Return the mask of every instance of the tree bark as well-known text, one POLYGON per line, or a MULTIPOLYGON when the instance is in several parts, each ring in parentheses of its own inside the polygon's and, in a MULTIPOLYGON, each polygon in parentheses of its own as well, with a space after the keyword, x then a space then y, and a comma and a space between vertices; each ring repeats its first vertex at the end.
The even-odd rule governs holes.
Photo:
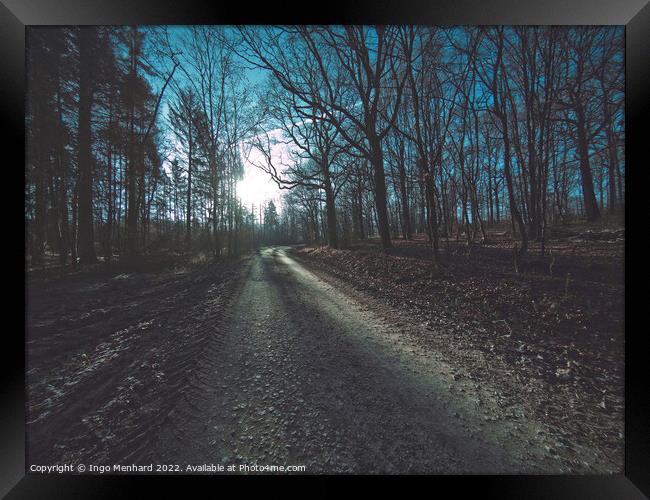
POLYGON ((335 202, 334 191, 331 182, 331 178, 329 172, 329 167, 325 164, 321 164, 321 170, 323 174, 324 188, 326 200, 326 221, 329 246, 333 248, 339 248, 335 202))
POLYGON ((609 162, 608 169, 608 212, 612 214, 616 213, 618 208, 617 192, 616 185, 617 184, 616 179, 618 168, 618 159, 616 143, 616 138, 612 126, 611 112, 607 101, 606 99, 604 106, 604 115, 606 126, 608 149, 608 158, 609 162))
POLYGON ((127 256, 132 257, 139 255, 138 234, 138 214, 139 210, 137 200, 138 160, 136 149, 135 126, 135 95, 137 72, 138 49, 136 39, 137 34, 135 28, 132 28, 131 37, 130 58, 130 69, 128 77, 127 96, 129 120, 128 159, 126 176, 127 186, 126 230, 127 248, 127 256))
POLYGON ((408 240, 412 240, 412 231, 410 219, 410 210, 406 182, 406 176, 403 155, 398 163, 399 183, 402 204, 403 234, 404 238, 408 240))
POLYGON ((79 27, 79 50, 80 54, 79 65, 79 107, 78 130, 79 203, 78 214, 79 231, 78 240, 78 246, 79 260, 81 264, 91 264, 97 262, 94 245, 92 197, 93 178, 92 169, 91 134, 91 112, 93 96, 93 79, 95 28, 91 27, 79 27))
POLYGON ((192 208, 191 204, 192 188, 192 169, 193 141, 191 117, 188 117, 188 125, 189 129, 188 134, 188 175, 187 198, 186 228, 185 239, 185 252, 191 252, 191 222, 192 208))
POLYGON ((579 105, 576 110, 577 140, 579 162, 581 177, 581 183, 583 194, 584 206, 586 217, 589 222, 594 222, 600 219, 600 213, 596 199, 593 182, 593 176, 591 170, 589 158, 587 134, 584 112, 579 105))
POLYGON ((387 249, 392 247, 389 224, 387 205, 387 192, 383 159, 383 152, 381 148, 381 141, 377 136, 371 138, 370 144, 371 146, 373 173, 375 193, 375 202, 376 206, 378 230, 383 249, 387 249))

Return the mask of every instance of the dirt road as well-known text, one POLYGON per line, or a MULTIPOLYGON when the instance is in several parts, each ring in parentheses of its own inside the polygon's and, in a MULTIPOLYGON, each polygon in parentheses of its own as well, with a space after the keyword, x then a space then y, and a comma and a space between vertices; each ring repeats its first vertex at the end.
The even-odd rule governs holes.
POLYGON ((187 465, 217 464, 305 465, 305 472, 436 473, 560 472, 567 469, 533 421, 490 418, 476 408, 476 396, 489 397, 490 388, 454 381, 453 369, 431 352, 423 351, 387 318, 382 318, 371 303, 350 295, 330 281, 315 275, 289 256, 285 248, 269 248, 248 260, 242 270, 171 272, 128 287, 129 275, 78 294, 78 311, 60 312, 44 306, 33 311, 29 351, 29 463, 178 464, 183 472, 187 465), (94 299, 98 307, 90 309, 92 337, 102 339, 91 349, 79 339, 65 356, 56 354, 54 337, 76 338, 89 322, 78 317, 94 299))

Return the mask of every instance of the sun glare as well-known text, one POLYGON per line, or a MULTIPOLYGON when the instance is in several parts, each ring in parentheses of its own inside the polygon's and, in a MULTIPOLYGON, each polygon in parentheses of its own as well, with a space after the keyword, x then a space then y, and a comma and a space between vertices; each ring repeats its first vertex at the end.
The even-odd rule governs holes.
MULTIPOLYGON (((255 165, 264 165, 265 159, 262 153, 254 149, 249 152, 248 156, 244 161, 244 177, 237 185, 237 195, 244 205, 250 209, 251 205, 259 206, 259 204, 273 199, 278 207, 281 196, 281 192, 276 183, 270 176, 255 165)), ((271 152, 274 166, 280 170, 290 162, 290 152, 285 144, 281 142, 277 142, 271 146, 271 152)), ((272 130, 269 135, 276 136, 279 134, 279 130, 272 130)))
POLYGON ((250 164, 245 166, 245 171, 243 179, 237 183, 237 194, 244 205, 250 209, 253 204, 256 206, 270 199, 277 200, 280 195, 280 191, 269 175, 263 172, 258 168, 250 164))

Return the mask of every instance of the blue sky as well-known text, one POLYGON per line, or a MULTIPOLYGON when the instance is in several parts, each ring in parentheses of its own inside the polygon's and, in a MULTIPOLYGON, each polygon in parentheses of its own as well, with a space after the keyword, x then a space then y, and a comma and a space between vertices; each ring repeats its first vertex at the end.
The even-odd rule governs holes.
MULTIPOLYGON (((238 196, 245 205, 250 208, 253 204, 257 206, 262 202, 273 199, 279 207, 281 203, 281 191, 269 176, 256 167, 252 163, 247 161, 243 154, 245 174, 242 180, 238 182, 237 188, 238 196)), ((261 87, 268 75, 265 71, 257 68, 246 67, 244 62, 244 84, 253 87, 261 87)), ((182 43, 182 38, 189 28, 185 26, 171 26, 166 27, 169 38, 171 44, 180 47, 182 43)), ((160 109, 159 124, 164 125, 167 118, 169 100, 174 98, 174 93, 168 88, 160 109)), ((174 76, 175 83, 182 84, 187 76, 178 68, 174 76)), ((171 61, 168 57, 161 71, 165 76, 171 71, 171 61)), ((283 146, 279 145, 275 148, 278 160, 287 155, 282 151, 283 146)), ((162 78, 154 78, 152 84, 156 87, 162 86, 162 78)), ((167 140, 173 140, 170 134, 166 134, 167 140)), ((254 161, 257 157, 251 157, 254 161)), ((173 159, 173 155, 169 160, 173 159)))

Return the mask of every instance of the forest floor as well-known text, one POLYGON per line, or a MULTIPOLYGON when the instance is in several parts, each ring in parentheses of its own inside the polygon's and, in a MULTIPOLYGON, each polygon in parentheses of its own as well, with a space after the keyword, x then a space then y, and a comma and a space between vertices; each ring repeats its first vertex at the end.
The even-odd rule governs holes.
POLYGON ((224 261, 218 264, 198 264, 182 263, 176 259, 155 259, 139 265, 137 272, 124 264, 80 266, 73 270, 50 268, 27 273, 27 322, 26 355, 28 461, 32 463, 51 464, 90 459, 99 464, 110 458, 126 458, 148 446, 151 431, 186 389, 194 364, 204 349, 206 337, 218 333, 218 326, 231 292, 240 279, 243 260, 224 261))
POLYGON ((538 422, 545 447, 562 465, 564 471, 613 472, 623 469, 624 397, 624 229, 570 225, 556 228, 546 245, 546 258, 539 259, 540 244, 532 244, 525 272, 515 273, 511 238, 503 232, 493 231, 488 234, 488 243, 469 246, 461 240, 442 240, 438 269, 432 267, 430 244, 423 236, 412 241, 393 240, 395 247, 384 253, 375 239, 340 250, 306 246, 294 250, 293 255, 323 276, 346 284, 349 292, 378 301, 391 323, 425 351, 435 352, 453 368, 448 388, 451 393, 460 391, 475 400, 486 421, 538 422), (491 401, 483 401, 477 390, 493 391, 491 401))
POLYGON ((489 473, 620 472, 622 468, 622 285, 616 279, 622 244, 589 240, 589 263, 580 264, 582 252, 568 248, 566 258, 556 257, 557 270, 566 264, 575 276, 565 297, 565 278, 558 270, 551 276, 533 272, 515 275, 505 261, 499 268, 498 246, 474 249, 472 258, 451 252, 440 275, 430 276, 424 241, 401 243, 386 256, 373 241, 349 250, 269 247, 251 257, 211 264, 171 265, 158 270, 76 272, 65 276, 27 275, 28 464, 162 464, 180 467, 167 472, 195 472, 202 464, 305 465, 305 472, 384 472, 489 473), (480 260, 493 255, 489 271, 480 260))

